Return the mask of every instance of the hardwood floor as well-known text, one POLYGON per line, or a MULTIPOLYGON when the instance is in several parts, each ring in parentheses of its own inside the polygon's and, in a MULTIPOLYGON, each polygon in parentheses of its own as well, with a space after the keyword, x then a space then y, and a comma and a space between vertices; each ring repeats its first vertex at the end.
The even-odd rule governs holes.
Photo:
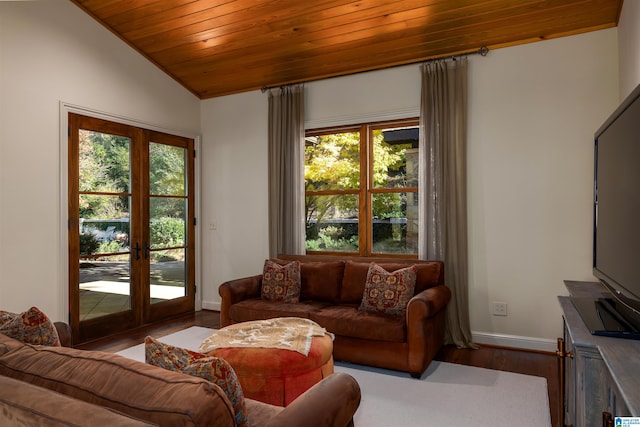
POLYGON ((101 339, 81 344, 74 347, 86 350, 97 350, 111 352, 117 352, 132 346, 142 343, 147 335, 158 337, 164 336, 192 326, 200 326, 212 328, 220 328, 219 312, 207 310, 203 310, 150 325, 143 326, 130 331, 120 333, 101 339))
MULTIPOLYGON (((557 358, 554 353, 546 353, 499 347, 485 346, 475 350, 467 349, 458 349, 454 346, 444 346, 434 358, 440 361, 543 377, 547 380, 552 426, 560 426, 558 413, 559 409, 559 398, 557 358)), ((220 328, 219 312, 204 310, 159 323, 77 346, 82 349, 116 352, 143 342, 145 336, 149 335, 159 337, 193 326, 200 326, 212 328, 220 328)))

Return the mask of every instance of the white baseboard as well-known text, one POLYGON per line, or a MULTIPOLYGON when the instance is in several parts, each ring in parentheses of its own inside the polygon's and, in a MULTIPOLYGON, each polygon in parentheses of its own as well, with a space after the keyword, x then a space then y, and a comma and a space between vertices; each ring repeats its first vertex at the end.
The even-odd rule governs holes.
POLYGON ((553 340, 537 338, 500 334, 479 332, 472 332, 472 340, 479 344, 484 344, 538 351, 551 352, 555 352, 557 347, 557 341, 553 340))
POLYGON ((220 311, 221 307, 221 303, 216 301, 202 301, 202 308, 208 310, 220 311))

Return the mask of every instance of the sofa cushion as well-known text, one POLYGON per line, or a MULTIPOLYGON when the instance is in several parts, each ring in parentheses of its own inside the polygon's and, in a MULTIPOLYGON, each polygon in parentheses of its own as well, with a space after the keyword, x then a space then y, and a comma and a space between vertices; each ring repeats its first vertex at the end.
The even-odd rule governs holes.
MULTIPOLYGON (((338 302, 340 295, 345 263, 344 261, 328 261, 324 262, 300 262, 301 284, 301 300, 308 300, 338 302)), ((285 265, 292 260, 276 259, 271 260, 281 265, 285 265)))
POLYGON ((407 304, 414 294, 416 278, 416 270, 415 266, 406 267, 392 272, 388 272, 384 269, 373 262, 369 268, 361 304, 358 310, 401 316, 405 314, 407 304))
POLYGON ((157 425, 136 419, 110 409, 79 400, 5 376, 0 376, 0 426, 28 426, 65 427, 82 425, 118 427, 154 426, 157 425))
POLYGON ((300 270, 300 263, 296 260, 285 265, 281 265, 270 260, 265 260, 263 271, 261 291, 261 298, 265 300, 289 303, 297 303, 299 300, 301 287, 300 270))
POLYGON ((231 402, 234 409, 236 426, 247 427, 247 414, 244 396, 238 377, 229 363, 223 359, 206 355, 193 351, 165 344, 147 335, 145 339, 145 362, 151 365, 205 379, 212 382, 222 388, 231 402))
POLYGON ((262 402, 256 400, 250 399, 247 403, 247 407, 250 419, 254 419, 265 420, 265 425, 267 420, 271 420, 276 418, 285 408, 282 406, 273 405, 262 402))
POLYGON ((391 316, 383 314, 368 312, 358 310, 358 305, 336 305, 334 306, 328 306, 314 312, 310 313, 310 319, 326 328, 327 331, 339 336, 344 336, 377 341, 398 342, 406 342, 406 329, 404 316, 391 316))
POLYGON ((23 346, 23 344, 15 339, 3 334, 0 334, 0 356, 4 354, 19 348, 23 346))
POLYGON ((61 345, 57 330, 51 320, 41 311, 36 307, 32 307, 26 311, 18 314, 5 311, 0 311, 0 333, 4 334, 22 342, 38 345, 59 346, 61 345))
POLYGON ((231 306, 229 310, 230 318, 233 323, 248 321, 269 319, 277 317, 294 317, 309 318, 311 313, 331 304, 327 302, 317 301, 304 301, 297 304, 292 304, 280 302, 273 302, 255 298, 241 301, 231 306))
MULTIPOLYGON (((344 276, 340 294, 340 303, 349 304, 360 304, 362 299, 370 262, 360 262, 348 260, 345 264, 344 276)), ((416 270, 416 282, 414 295, 421 292, 426 289, 443 283, 441 262, 415 260, 415 262, 378 262, 376 263, 387 271, 392 272, 415 264, 416 270)))
MULTIPOLYGON (((417 272, 415 294, 417 294, 425 290, 440 284, 444 284, 444 274, 443 263, 436 261, 430 261, 426 262, 416 262, 415 265, 417 272)), ((386 266, 387 271, 393 271, 386 266)), ((402 268, 400 265, 398 268, 402 268)))
POLYGON ((310 300, 327 301, 335 303, 339 300, 341 286, 344 273, 344 261, 338 261, 336 262, 305 262, 301 263, 301 300, 310 300))
POLYGON ((0 356, 0 374, 45 388, 94 404, 110 408, 159 425, 234 426, 234 412, 229 400, 221 388, 206 380, 169 371, 114 354, 94 351, 85 351, 71 348, 38 346, 22 344, 0 356))

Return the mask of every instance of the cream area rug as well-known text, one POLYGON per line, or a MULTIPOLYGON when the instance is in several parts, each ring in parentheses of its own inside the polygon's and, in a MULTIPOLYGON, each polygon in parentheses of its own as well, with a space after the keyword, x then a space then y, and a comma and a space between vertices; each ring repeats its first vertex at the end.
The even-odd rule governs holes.
MULTIPOLYGON (((362 401, 354 419, 355 426, 378 427, 422 426, 427 427, 457 426, 470 427, 547 427, 551 425, 546 378, 442 362, 433 361, 420 379, 415 379, 406 373, 351 364, 336 362, 335 371, 348 373, 356 379, 361 387, 362 401)), ((168 344, 197 351, 201 343, 213 332, 210 328, 192 327, 164 337, 154 337, 168 344)), ((140 344, 117 353, 144 362, 144 345, 140 344)))

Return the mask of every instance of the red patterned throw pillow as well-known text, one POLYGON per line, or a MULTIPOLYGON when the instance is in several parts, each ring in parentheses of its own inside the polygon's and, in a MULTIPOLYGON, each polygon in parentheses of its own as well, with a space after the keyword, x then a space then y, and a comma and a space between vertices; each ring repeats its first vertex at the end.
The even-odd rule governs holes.
POLYGON ((234 409, 236 426, 243 427, 248 427, 247 411, 241 386, 236 374, 230 364, 222 358, 209 356, 193 351, 165 344, 147 335, 145 339, 145 360, 147 364, 205 379, 221 387, 229 399, 234 409))
POLYGON ((285 265, 278 264, 270 260, 266 260, 264 265, 261 292, 262 299, 272 301, 290 303, 298 303, 299 301, 301 287, 300 264, 297 260, 285 265))
POLYGON ((35 345, 57 346, 61 346, 57 331, 52 321, 41 311, 36 307, 32 307, 25 312, 17 314, 4 311, 0 311, 0 333, 22 342, 35 345))
POLYGON ((365 285, 362 301, 359 309, 363 311, 383 313, 393 315, 404 315, 409 300, 413 297, 417 274, 415 266, 400 269, 393 272, 388 272, 378 265, 372 263, 369 268, 365 285))

